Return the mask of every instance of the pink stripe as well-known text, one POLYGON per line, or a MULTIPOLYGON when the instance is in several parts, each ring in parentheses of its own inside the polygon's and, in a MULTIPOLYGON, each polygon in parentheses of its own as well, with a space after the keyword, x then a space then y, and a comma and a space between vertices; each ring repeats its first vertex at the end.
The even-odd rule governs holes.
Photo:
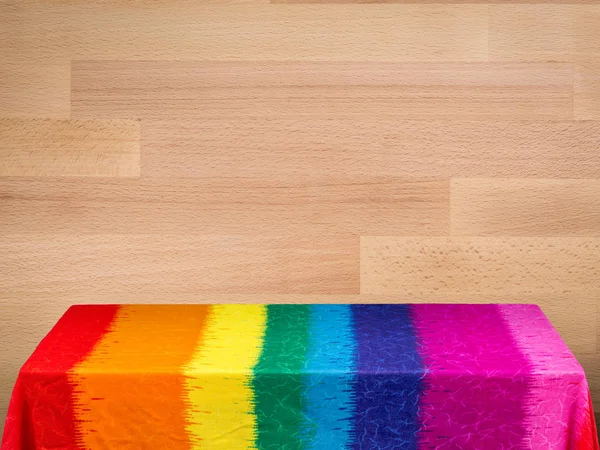
POLYGON ((526 432, 524 425, 525 414, 524 403, 529 389, 525 358, 519 351, 496 305, 413 305, 413 321, 418 339, 419 353, 427 370, 424 381, 425 389, 420 400, 419 418, 422 424, 419 436, 419 449, 490 448, 529 449, 524 440, 526 432))
POLYGON ((583 428, 589 426, 589 412, 588 387, 584 371, 554 328, 537 305, 500 305, 500 309, 521 351, 527 359, 533 378, 530 394, 527 398, 526 411, 527 415, 526 422, 528 433, 527 442, 530 448, 549 448, 557 450, 575 450, 583 428))

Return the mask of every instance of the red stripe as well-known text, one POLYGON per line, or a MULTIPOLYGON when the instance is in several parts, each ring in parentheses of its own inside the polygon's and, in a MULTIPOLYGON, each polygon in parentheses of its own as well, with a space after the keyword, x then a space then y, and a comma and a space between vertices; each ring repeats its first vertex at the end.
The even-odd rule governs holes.
POLYGON ((73 450, 77 449, 75 437, 75 424, 72 399, 74 391, 69 379, 69 371, 89 355, 98 341, 108 330, 119 308, 117 305, 71 306, 42 342, 21 369, 10 403, 4 435, 2 450, 26 450, 40 448, 57 448, 73 450))
POLYGON ((588 390, 588 401, 585 413, 584 412, 583 423, 580 424, 581 427, 580 434, 577 444, 576 450, 597 450, 600 448, 598 440, 598 435, 593 410, 591 397, 588 390))

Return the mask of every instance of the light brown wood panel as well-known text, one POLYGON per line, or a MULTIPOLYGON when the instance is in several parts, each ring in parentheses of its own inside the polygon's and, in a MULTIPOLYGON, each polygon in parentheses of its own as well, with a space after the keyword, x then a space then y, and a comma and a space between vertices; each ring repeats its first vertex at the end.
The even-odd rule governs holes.
POLYGON ((600 120, 600 4, 593 8, 579 9, 576 19, 576 56, 574 88, 575 92, 575 117, 579 119, 595 119, 600 120))
POLYGON ((20 41, 20 24, 19 15, 22 10, 18 4, 14 4, 13 2, 4 1, 0 3, 0 60, 6 62, 10 56, 15 54, 16 47, 18 48, 20 41))
POLYGON ((0 119, 0 176, 61 176, 106 177, 133 177, 140 175, 140 121, 130 120, 94 120, 22 119, 0 119))
MULTIPOLYGON (((349 4, 358 3, 363 4, 384 3, 388 4, 392 3, 405 4, 467 4, 479 3, 502 4, 514 4, 518 3, 535 4, 561 4, 565 3, 574 4, 596 4, 599 0, 520 0, 516 2, 515 0, 271 0, 271 3, 276 3, 299 4, 306 3, 313 4, 332 3, 349 4)), ((44 0, 47 1, 61 1, 59 0, 44 0)))
POLYGON ((575 50, 575 39, 574 18, 577 8, 591 9, 594 5, 579 6, 563 4, 541 6, 529 4, 509 4, 504 5, 489 5, 489 55, 491 60, 504 61, 572 61, 575 50))
POLYGON ((4 255, 0 262, 0 291, 48 292, 55 291, 138 292, 152 291, 167 294, 185 291, 205 292, 274 293, 358 293, 359 237, 348 233, 274 236, 216 235, 194 236, 182 234, 144 235, 63 235, 41 234, 5 235, 0 237, 0 254, 4 255))
POLYGON ((583 120, 589 119, 600 120, 600 57, 586 58, 581 62, 576 64, 574 70, 574 116, 576 119, 583 120))
POLYGON ((490 5, 490 21, 489 40, 490 59, 497 61, 571 61, 575 64, 574 85, 574 119, 600 119, 600 4, 580 5, 567 4, 559 5, 547 5, 542 8, 537 5, 514 5, 490 5))
POLYGON ((579 61, 584 61, 590 58, 595 59, 600 58, 600 28, 599 24, 600 18, 600 5, 597 1, 594 6, 573 6, 573 34, 574 38, 576 55, 579 61))
POLYGON ((489 178, 491 179, 453 179, 451 186, 451 227, 453 235, 477 236, 600 236, 600 180, 516 179, 489 178))
POLYGON ((347 232, 355 234, 437 235, 449 233, 449 180, 405 180, 394 178, 362 179, 295 179, 276 181, 269 179, 213 178, 199 179, 144 178, 140 179, 38 180, 34 179, 0 180, 0 195, 3 199, 0 211, 0 234, 19 233, 140 233, 183 233, 269 235, 293 232, 347 232))
POLYGON ((321 117, 394 115, 409 118, 450 118, 567 119, 573 116, 573 80, 572 65, 563 63, 413 63, 264 61, 260 62, 170 61, 74 61, 72 76, 72 117, 173 118, 248 116, 298 116, 321 117))
MULTIPOLYGON (((372 5, 368 8, 342 5, 180 5, 165 3, 159 5, 119 6, 88 4, 60 5, 34 4, 18 4, 14 13, 15 19, 0 31, 0 42, 3 38, 7 44, 6 52, 13 56, 37 61, 81 59, 144 60, 155 59, 172 60, 316 60, 363 61, 367 60, 402 61, 482 61, 487 59, 487 5, 372 5)), ((0 3, 0 15, 9 6, 0 3)))
POLYGON ((544 121, 414 121, 383 117, 322 119, 306 117, 282 118, 213 118, 194 121, 154 120, 144 121, 142 140, 143 153, 142 168, 144 175, 154 177, 269 177, 283 179, 300 176, 323 177, 404 176, 421 177, 468 177, 591 178, 600 177, 600 122, 544 121))
POLYGON ((575 19, 575 27, 576 31, 575 38, 576 42, 575 73, 574 87, 575 91, 575 118, 580 119, 593 119, 600 120, 600 4, 592 8, 583 8, 577 9, 577 15, 575 19))
MULTIPOLYGON (((75 4, 79 5, 84 4, 92 4, 115 5, 119 7, 123 6, 124 4, 129 6, 148 5, 152 6, 165 4, 165 0, 86 0, 82 2, 81 0, 23 0, 24 2, 29 3, 63 4, 75 4)), ((192 5, 205 4, 209 5, 252 4, 266 4, 273 3, 268 0, 191 0, 169 0, 168 4, 173 6, 178 5, 192 5)), ((591 0, 577 0, 582 2, 593 1, 591 0)))
POLYGON ((570 61, 574 63, 574 115, 575 119, 600 119, 600 5, 596 4, 580 5, 569 4, 540 6, 536 5, 490 5, 490 58, 495 61, 570 61))
MULTIPOLYGON (((513 0, 202 0, 201 4, 264 4, 268 3, 275 4, 475 4, 479 3, 488 4, 513 4, 517 3, 538 4, 553 4, 557 3, 582 4, 596 4, 599 0, 520 0, 516 2, 513 0)), ((164 3, 164 0, 86 0, 83 2, 80 0, 20 0, 25 3, 73 4, 92 3, 119 5, 125 4, 130 5, 145 4, 154 5, 164 3)), ((168 4, 183 4, 192 3, 197 4, 199 0, 171 0, 168 4)))
POLYGON ((0 62, 0 117, 24 117, 69 118, 70 110, 70 97, 71 93, 70 76, 71 71, 69 63, 45 64, 40 64, 24 62, 12 62, 5 60, 0 62))
POLYGON ((600 18, 600 6, 597 1, 586 5, 569 4, 572 2, 566 4, 548 5, 543 6, 527 4, 491 5, 489 11, 490 18, 489 39, 490 59, 500 61, 584 61, 589 57, 600 56, 600 28, 597 23, 600 18))
POLYGON ((403 293, 410 295, 446 294, 450 296, 464 296, 465 300, 470 296, 503 295, 513 298, 518 295, 526 303, 531 296, 575 295, 572 300, 576 306, 577 292, 583 291, 596 296, 600 291, 600 238, 568 237, 505 237, 406 238, 391 236, 362 236, 361 241, 361 293, 371 294, 403 293))

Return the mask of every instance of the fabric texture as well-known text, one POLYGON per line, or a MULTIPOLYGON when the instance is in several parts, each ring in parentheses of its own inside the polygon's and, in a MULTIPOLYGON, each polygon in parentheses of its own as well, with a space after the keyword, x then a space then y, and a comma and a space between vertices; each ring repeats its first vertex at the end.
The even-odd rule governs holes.
POLYGON ((353 305, 228 305, 75 305, 68 310, 23 366, 15 385, 6 422, 2 450, 47 449, 299 449, 341 449, 458 450, 481 449, 600 450, 585 373, 540 309, 534 305, 357 304, 353 305))

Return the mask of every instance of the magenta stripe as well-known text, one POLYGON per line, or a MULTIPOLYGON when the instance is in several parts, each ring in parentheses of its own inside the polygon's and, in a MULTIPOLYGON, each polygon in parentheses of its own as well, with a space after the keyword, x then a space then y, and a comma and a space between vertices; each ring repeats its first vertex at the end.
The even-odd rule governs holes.
POLYGON ((559 450, 576 449, 578 433, 585 421, 590 422, 587 416, 588 400, 588 385, 582 368, 538 306, 534 305, 499 305, 501 312, 523 354, 528 360, 527 364, 535 377, 525 406, 527 415, 526 424, 528 431, 527 441, 530 448, 549 448, 559 450))
POLYGON ((419 418, 422 424, 419 436, 419 450, 427 449, 493 448, 530 449, 526 442, 525 415, 524 403, 529 391, 529 378, 527 368, 527 359, 520 353, 499 309, 494 305, 422 305, 413 305, 412 314, 418 339, 419 351, 424 365, 427 369, 424 381, 425 388, 420 401, 419 418))

